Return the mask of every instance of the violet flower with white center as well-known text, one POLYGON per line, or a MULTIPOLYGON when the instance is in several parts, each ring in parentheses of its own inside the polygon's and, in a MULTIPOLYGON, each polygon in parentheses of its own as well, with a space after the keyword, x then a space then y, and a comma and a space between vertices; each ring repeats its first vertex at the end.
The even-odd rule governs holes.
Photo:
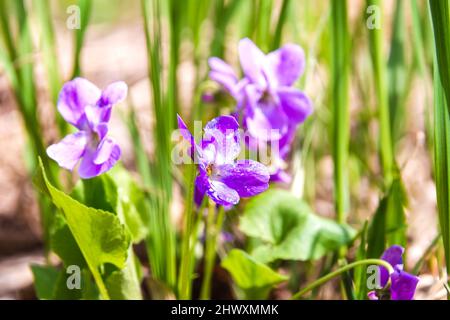
POLYGON ((380 285, 384 288, 388 283, 389 279, 391 280, 389 292, 382 290, 372 291, 368 293, 368 298, 371 300, 376 300, 389 298, 392 300, 412 300, 414 296, 419 279, 418 277, 407 272, 403 271, 403 265, 402 256, 404 252, 404 248, 397 245, 393 245, 384 251, 381 259, 391 264, 394 269, 394 271, 391 275, 386 268, 382 266, 379 267, 380 275, 380 285))
POLYGON ((86 79, 76 78, 64 85, 60 93, 57 108, 64 119, 80 131, 68 135, 58 143, 47 147, 47 154, 62 167, 72 171, 80 161, 78 172, 81 179, 88 179, 99 175, 111 169, 119 159, 121 155, 121 149, 112 137, 107 136, 112 106, 124 100, 127 94, 127 85, 123 82, 116 82, 109 85, 102 91, 86 79))
POLYGON ((196 144, 194 138, 187 128, 182 119, 178 115, 178 125, 182 135, 191 145, 191 155, 198 164, 199 173, 195 181, 195 202, 200 205, 205 194, 214 201, 217 205, 227 206, 234 205, 238 203, 241 197, 250 197, 259 194, 267 189, 270 177, 267 168, 258 162, 251 160, 235 160, 240 152, 240 142, 239 125, 235 118, 231 116, 221 116, 214 119, 207 124, 204 129, 204 137, 200 143, 196 144))
POLYGON ((217 58, 210 58, 209 63, 211 70, 209 76, 224 87, 237 101, 238 110, 242 109, 244 126, 254 137, 265 141, 281 139, 288 131, 290 127, 294 127, 303 122, 312 111, 311 102, 305 94, 292 86, 304 71, 304 52, 299 46, 292 44, 286 44, 281 48, 266 55, 248 38, 243 38, 239 44, 239 53, 240 63, 244 73, 244 79, 239 80, 231 67, 223 61, 217 58))

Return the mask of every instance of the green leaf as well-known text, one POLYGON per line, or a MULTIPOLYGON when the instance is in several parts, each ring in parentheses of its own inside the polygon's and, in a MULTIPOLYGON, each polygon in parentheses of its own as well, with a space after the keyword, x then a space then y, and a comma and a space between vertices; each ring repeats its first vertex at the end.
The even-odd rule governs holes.
POLYGON ((111 299, 120 300, 142 300, 142 295, 140 289, 140 282, 135 280, 140 278, 137 272, 137 268, 135 264, 139 262, 135 258, 131 246, 130 248, 128 258, 125 267, 121 270, 117 270, 112 272, 108 277, 106 283, 107 288, 110 295, 111 299))
POLYGON ((125 262, 127 258, 127 252, 131 242, 130 237, 124 226, 120 222, 117 216, 109 212, 104 211, 91 208, 84 205, 52 186, 47 179, 41 160, 39 170, 34 180, 35 184, 41 191, 49 196, 55 206, 63 212, 68 226, 90 269, 103 298, 108 300, 109 296, 100 273, 100 268, 105 264, 109 263, 121 269, 125 266, 125 262))
POLYGON ((118 196, 117 211, 120 217, 122 214, 125 223, 131 234, 134 243, 138 243, 144 239, 149 233, 148 227, 150 218, 149 215, 149 209, 147 203, 147 199, 145 194, 135 180, 123 167, 119 165, 109 172, 108 175, 109 179, 115 182, 117 198, 118 196))
POLYGON ((60 272, 57 268, 50 266, 32 265, 31 268, 33 275, 34 279, 34 283, 36 294, 39 299, 49 300, 53 298, 53 294, 58 278, 60 272))
POLYGON ((221 266, 229 272, 237 286, 245 292, 247 299, 266 299, 272 287, 288 279, 289 278, 276 272, 263 263, 257 261, 245 252, 238 249, 232 249, 229 253, 222 261, 221 266))
POLYGON ((368 233, 368 239, 367 258, 379 258, 385 249, 387 247, 395 244, 405 246, 407 242, 406 235, 406 224, 405 207, 407 203, 404 189, 400 178, 396 178, 393 182, 386 196, 382 199, 370 225, 368 233))
POLYGON ((92 281, 92 279, 89 271, 85 269, 82 271, 81 278, 81 289, 68 289, 67 284, 67 280, 70 274, 66 273, 64 269, 60 269, 52 266, 32 265, 31 267, 34 279, 34 284, 37 296, 40 299, 48 300, 52 299, 63 300, 74 300, 84 298, 91 299, 98 299, 98 291, 92 281))
POLYGON ((57 214, 53 217, 55 217, 50 237, 50 246, 53 251, 59 256, 64 263, 65 266, 73 265, 77 265, 81 268, 87 267, 86 262, 81 251, 77 244, 63 215, 61 214, 57 214))
POLYGON ((386 224, 386 231, 387 241, 386 245, 389 246, 396 244, 399 245, 406 246, 407 242, 407 225, 405 212, 405 208, 407 205, 407 199, 406 192, 404 188, 403 184, 400 178, 396 178, 393 182, 390 188, 388 196, 388 204, 387 211, 388 209, 386 224))
POLYGON ((262 262, 270 262, 278 259, 289 260, 298 260, 302 261, 318 259, 327 253, 349 243, 354 235, 354 230, 346 225, 340 225, 332 220, 320 217, 314 214, 307 204, 286 191, 280 190, 270 190, 250 200, 240 221, 240 228, 246 235, 261 239, 264 243, 255 249, 252 255, 262 262))
POLYGON ((83 203, 90 207, 107 211, 109 212, 116 213, 116 209, 118 201, 118 197, 117 190, 116 186, 113 180, 106 175, 103 175, 89 180, 83 180, 84 199, 83 203))
MULTIPOLYGON (((146 220, 144 222, 144 217, 148 210, 145 206, 145 196, 128 172, 122 166, 118 165, 106 175, 100 176, 93 179, 83 181, 83 186, 84 202, 92 207, 99 209, 108 210, 115 213, 121 222, 125 224, 126 228, 130 232, 135 243, 139 242, 147 235, 146 220)), ((112 299, 123 299, 130 300, 142 299, 139 277, 136 271, 136 263, 133 252, 130 247, 126 263, 123 269, 109 269, 110 273, 107 277, 106 286, 112 299)))

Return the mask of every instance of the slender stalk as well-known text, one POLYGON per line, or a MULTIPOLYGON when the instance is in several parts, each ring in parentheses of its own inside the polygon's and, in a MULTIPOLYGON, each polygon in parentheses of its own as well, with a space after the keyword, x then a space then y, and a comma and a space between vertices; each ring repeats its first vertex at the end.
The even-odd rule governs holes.
POLYGON ((92 5, 93 1, 89 0, 79 0, 78 5, 80 9, 80 28, 76 31, 75 42, 74 60, 73 65, 72 78, 79 76, 81 73, 81 51, 83 46, 85 35, 89 21, 91 13, 92 5))
POLYGON ((211 56, 222 57, 223 55, 224 49, 226 28, 230 20, 237 8, 239 4, 245 3, 243 2, 245 1, 233 0, 228 1, 226 5, 224 0, 217 0, 215 5, 214 24, 215 32, 213 40, 211 44, 211 56))
MULTIPOLYGON (((383 170, 385 187, 389 187, 393 179, 394 161, 392 142, 390 124, 390 120, 387 85, 386 64, 384 60, 383 43, 383 32, 381 28, 374 27, 368 29, 369 37, 370 50, 373 69, 375 86, 376 98, 377 96, 378 109, 380 144, 381 161, 383 170)), ((381 0, 367 0, 367 5, 382 8, 381 0)), ((383 26, 382 20, 378 25, 383 26)), ((382 19, 382 14, 380 14, 378 18, 382 19)))
POLYGON ((283 28, 285 24, 288 15, 290 2, 292 0, 284 0, 281 7, 280 14, 278 20, 273 38, 271 49, 271 50, 275 50, 280 46, 282 35, 283 28))
MULTIPOLYGON (((61 86, 61 80, 59 72, 58 62, 55 45, 55 36, 51 16, 51 8, 49 0, 43 0, 41 1, 34 1, 33 4, 36 8, 37 16, 40 23, 41 31, 40 35, 41 37, 40 42, 42 48, 43 60, 46 67, 48 83, 49 83, 50 94, 53 105, 56 106, 61 86)), ((68 129, 67 122, 61 117, 57 117, 57 122, 60 133, 63 137, 67 133, 68 129)))
MULTIPOLYGON (((153 114, 155 118, 154 135, 157 152, 152 167, 154 175, 155 188, 160 191, 161 196, 153 200, 151 214, 153 232, 151 232, 146 244, 155 278, 164 282, 173 290, 177 290, 176 271, 176 246, 175 231, 170 221, 170 214, 169 205, 171 200, 172 190, 171 140, 173 119, 176 118, 172 107, 166 107, 174 101, 169 101, 163 89, 173 86, 164 82, 163 69, 162 36, 162 25, 161 20, 162 12, 160 0, 154 1, 142 0, 142 8, 145 30, 150 81, 153 101, 153 114)), ((169 81, 175 81, 171 77, 169 81)))
POLYGON ((191 261, 190 250, 190 240, 192 236, 193 224, 194 220, 193 213, 194 189, 194 185, 196 170, 196 165, 191 163, 189 170, 189 176, 188 181, 189 189, 186 200, 184 217, 185 221, 185 227, 182 241, 181 258, 179 274, 178 281, 178 294, 180 299, 190 299, 191 293, 191 281, 192 279, 191 268, 189 268, 189 262, 191 261))
MULTIPOLYGON (((435 138, 434 149, 435 173, 437 200, 440 226, 444 247, 447 270, 447 275, 450 268, 450 161, 450 66, 450 1, 446 0, 438 1, 429 0, 429 5, 433 27, 435 43, 434 72, 434 126, 435 138)), ((450 284, 450 280, 446 281, 450 284)), ((450 293, 448 296, 450 300, 450 293)))
POLYGON ((336 216, 338 223, 344 223, 346 219, 346 210, 348 201, 347 178, 348 154, 350 134, 348 101, 350 53, 349 46, 349 36, 347 18, 347 1, 331 1, 332 5, 331 25, 332 33, 332 84, 333 116, 333 148, 334 170, 335 202, 336 216))
POLYGON ((328 274, 322 277, 310 284, 293 295, 291 299, 299 299, 305 294, 329 281, 335 277, 340 275, 358 266, 365 265, 377 265, 384 266, 390 273, 394 272, 393 267, 387 262, 383 260, 379 259, 368 259, 364 260, 360 260, 344 266, 335 271, 328 274))
POLYGON ((259 0, 258 4, 259 4, 257 12, 252 12, 253 15, 257 14, 257 27, 255 31, 256 33, 255 37, 257 45, 264 51, 267 51, 269 48, 269 44, 271 20, 272 7, 273 5, 272 0, 259 0))
POLYGON ((214 223, 215 213, 215 203, 210 200, 208 214, 206 224, 206 235, 205 256, 205 260, 204 275, 201 289, 200 298, 204 300, 210 299, 211 293, 211 283, 212 277, 215 261, 217 244, 218 236, 221 230, 224 218, 224 211, 223 207, 219 207, 219 212, 217 216, 216 223, 214 223))

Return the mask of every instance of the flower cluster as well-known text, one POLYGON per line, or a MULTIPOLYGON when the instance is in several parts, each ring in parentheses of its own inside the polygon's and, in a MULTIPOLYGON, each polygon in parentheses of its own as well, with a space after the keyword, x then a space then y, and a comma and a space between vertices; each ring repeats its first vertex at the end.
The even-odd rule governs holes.
POLYGON ((403 271, 403 264, 402 257, 404 250, 402 246, 394 245, 385 250, 385 251, 381 257, 381 259, 389 263, 394 268, 394 272, 390 274, 386 268, 382 266, 379 266, 380 284, 383 289, 369 292, 367 297, 371 300, 387 299, 396 300, 412 300, 414 296, 417 285, 419 281, 418 277, 403 271), (390 284, 389 289, 384 289, 388 283, 390 279, 390 284))
POLYGON ((78 172, 81 178, 88 179, 99 175, 111 169, 121 156, 121 149, 112 137, 107 136, 112 106, 124 100, 127 94, 127 85, 123 82, 116 82, 109 85, 102 91, 86 79, 76 78, 64 85, 60 93, 57 107, 59 112, 66 121, 79 130, 75 133, 67 135, 62 141, 47 148, 47 154, 62 167, 72 171, 80 161, 78 172))
POLYGON ((244 75, 243 79, 239 79, 233 69, 224 61, 215 57, 209 59, 209 65, 211 69, 209 75, 211 79, 219 83, 236 101, 236 110, 245 130, 249 132, 250 141, 246 141, 250 148, 257 148, 274 141, 278 143, 278 153, 272 155, 272 180, 289 181, 283 169, 283 163, 289 153, 298 125, 303 123, 312 110, 311 102, 303 92, 293 87, 294 84, 304 71, 305 60, 303 51, 299 46, 292 44, 287 44, 277 50, 265 55, 250 39, 244 38, 240 42, 238 47, 240 62, 244 75))
POLYGON ((268 187, 268 183, 270 178, 269 173, 266 167, 258 162, 251 160, 235 160, 241 151, 240 140, 239 125, 235 118, 231 116, 221 116, 212 120, 205 126, 203 139, 197 144, 182 119, 178 115, 178 125, 182 135, 191 144, 191 155, 198 163, 199 173, 195 181, 195 202, 200 206, 205 194, 215 202, 220 205, 229 206, 237 204, 241 197, 250 197, 265 191, 268 187))

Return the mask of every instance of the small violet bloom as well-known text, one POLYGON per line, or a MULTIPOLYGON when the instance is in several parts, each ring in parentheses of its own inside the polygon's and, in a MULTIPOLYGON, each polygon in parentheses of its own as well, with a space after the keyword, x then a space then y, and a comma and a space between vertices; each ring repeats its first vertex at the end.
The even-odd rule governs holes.
POLYGON ((88 179, 99 175, 111 169, 119 159, 121 155, 121 149, 114 139, 107 136, 108 130, 108 125, 111 115, 111 110, 114 105, 124 100, 127 94, 127 85, 123 82, 116 82, 109 85, 102 91, 86 79, 76 78, 64 85, 60 93, 57 108, 64 119, 79 130, 75 133, 67 135, 62 141, 47 148, 47 154, 62 167, 72 171, 80 161, 78 172, 81 179, 88 179))
POLYGON ((381 287, 385 288, 390 278, 391 282, 389 292, 386 292, 382 290, 372 291, 368 293, 368 298, 371 300, 376 300, 390 298, 392 300, 412 300, 414 296, 419 279, 418 277, 403 271, 403 264, 402 257, 404 250, 402 246, 394 245, 387 249, 386 249, 381 257, 381 259, 391 264, 394 269, 394 271, 391 275, 386 268, 382 266, 379 267, 380 283, 381 287))
POLYGON ((311 102, 303 92, 293 87, 294 82, 303 74, 305 62, 303 50, 299 46, 292 44, 286 44, 281 48, 266 55, 248 38, 244 38, 240 42, 238 47, 240 63, 244 73, 244 79, 239 80, 232 68, 219 58, 214 57, 209 59, 210 70, 209 77, 223 86, 237 101, 238 109, 243 115, 243 124, 252 136, 263 141, 279 140, 288 133, 289 129, 302 123, 312 111, 311 102))
POLYGON ((219 205, 226 206, 234 205, 238 203, 241 197, 250 197, 259 194, 267 189, 270 177, 267 168, 260 163, 252 160, 235 160, 241 151, 240 146, 240 136, 238 123, 234 117, 230 116, 221 116, 214 119, 207 124, 204 129, 204 136, 200 143, 196 144, 194 138, 181 118, 178 115, 178 125, 182 135, 191 145, 190 153, 193 159, 198 163, 199 173, 195 181, 195 201, 197 205, 200 205, 205 194, 219 205))

